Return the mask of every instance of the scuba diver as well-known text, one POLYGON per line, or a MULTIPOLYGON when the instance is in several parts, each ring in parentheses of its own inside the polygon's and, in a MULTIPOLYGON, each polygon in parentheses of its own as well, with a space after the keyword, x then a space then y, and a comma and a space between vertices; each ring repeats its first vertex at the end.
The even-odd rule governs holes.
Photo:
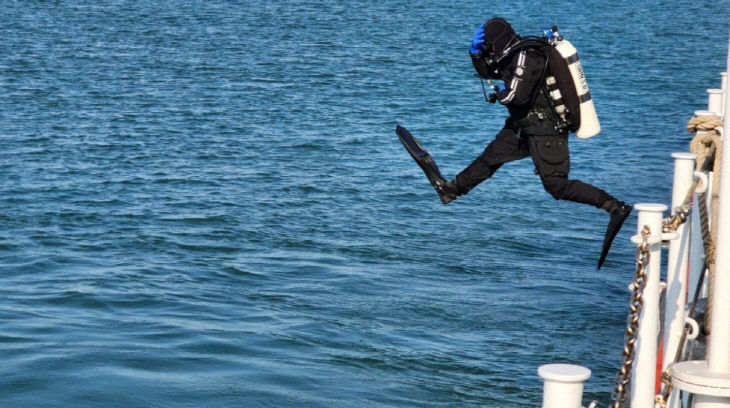
POLYGON ((563 38, 557 33, 557 27, 545 31, 545 38, 519 36, 504 18, 491 18, 474 33, 469 51, 477 76, 491 84, 491 80, 503 80, 505 85, 491 87, 494 91, 484 98, 491 104, 498 102, 506 107, 509 113, 504 126, 479 156, 452 180, 446 180, 441 174, 434 160, 406 128, 398 125, 396 131, 403 145, 423 170, 445 205, 465 194, 490 177, 506 162, 531 157, 545 189, 556 199, 588 204, 607 211, 610 216, 598 265, 600 270, 613 240, 632 210, 632 206, 615 198, 603 190, 580 180, 569 179, 570 161, 568 143, 568 131, 575 131, 579 137, 589 137, 601 131, 575 49, 570 46, 573 56, 557 54, 555 44, 563 44, 563 38), (580 79, 570 72, 569 65, 577 62, 580 79))

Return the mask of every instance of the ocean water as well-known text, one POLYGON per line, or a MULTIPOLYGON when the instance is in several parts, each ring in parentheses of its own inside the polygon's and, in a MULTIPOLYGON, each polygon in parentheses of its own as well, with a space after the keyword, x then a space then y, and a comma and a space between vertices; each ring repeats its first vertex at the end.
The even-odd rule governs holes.
POLYGON ((633 261, 634 217, 627 223, 602 271, 594 270, 608 216, 592 207, 554 200, 543 191, 529 159, 509 164, 468 195, 444 207, 392 132, 397 123, 407 126, 434 155, 446 176, 453 176, 481 152, 507 117, 504 108, 485 104, 466 51, 474 29, 489 16, 504 15, 523 34, 538 34, 543 26, 557 24, 579 50, 604 131, 592 140, 571 139, 572 174, 630 202, 669 202, 673 151, 686 151, 691 136, 683 126, 694 110, 706 107, 706 88, 716 88, 725 67, 730 1, 544 1, 540 2, 338 1, 7 1, 0 16, 0 201, 0 407, 537 407, 542 387, 535 368, 550 361, 583 364, 593 371, 584 396, 607 404, 620 355, 633 261))

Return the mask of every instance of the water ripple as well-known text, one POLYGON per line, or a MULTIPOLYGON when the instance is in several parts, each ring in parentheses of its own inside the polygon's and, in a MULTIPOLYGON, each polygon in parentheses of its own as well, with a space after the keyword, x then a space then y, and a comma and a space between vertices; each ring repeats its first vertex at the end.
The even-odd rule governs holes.
MULTIPOLYGON (((5 357, 0 384, 4 406, 215 407, 537 407, 541 394, 537 365, 557 361, 585 364, 594 371, 586 386, 587 397, 607 401, 620 352, 632 250, 625 231, 600 274, 594 267, 606 219, 593 208, 555 201, 544 192, 529 160, 505 165, 495 177, 446 208, 392 134, 397 122, 409 127, 433 153, 445 174, 452 176, 478 155, 504 121, 504 110, 484 103, 465 50, 474 28, 487 16, 474 15, 482 4, 426 2, 203 1, 124 3, 107 1, 25 2, 5 1, 0 77, 6 102, 0 120, 2 127, 0 243, 0 346, 5 357)), ((488 12, 508 17, 522 34, 536 34, 544 24, 556 23, 581 51, 604 132, 591 140, 572 139, 573 174, 629 201, 668 201, 672 151, 685 150, 691 136, 682 130, 687 117, 706 103, 705 88, 718 87, 726 50, 727 0, 684 4, 655 0, 612 6, 598 0, 557 2, 494 4, 488 12)))

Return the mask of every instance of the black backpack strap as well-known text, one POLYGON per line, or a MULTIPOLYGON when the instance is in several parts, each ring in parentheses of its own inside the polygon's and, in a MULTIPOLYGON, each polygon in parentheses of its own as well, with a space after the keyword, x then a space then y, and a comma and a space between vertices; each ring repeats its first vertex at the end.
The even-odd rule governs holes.
MULTIPOLYGON (((534 104, 541 89, 546 89, 545 77, 548 67, 548 50, 545 46, 543 49, 543 55, 545 59, 545 63, 540 77, 538 81, 538 85, 537 88, 533 94, 531 101, 531 105, 535 105, 534 104)), ((549 93, 548 95, 547 94, 549 100, 549 93)))

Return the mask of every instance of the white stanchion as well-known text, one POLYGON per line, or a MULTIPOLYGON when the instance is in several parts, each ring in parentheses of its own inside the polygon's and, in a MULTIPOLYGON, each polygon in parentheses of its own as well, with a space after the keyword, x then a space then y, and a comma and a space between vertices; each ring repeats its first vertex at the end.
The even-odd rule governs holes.
MULTIPOLYGON (((715 267, 716 271, 712 296, 713 304, 711 316, 712 322, 711 334, 708 346, 708 361, 709 369, 716 372, 730 373, 730 321, 728 317, 730 313, 730 268, 730 160, 723 160, 719 176, 720 180, 717 215, 717 238, 715 254, 715 267)), ((730 143, 723 143, 722 150, 723 157, 730 157, 730 143)), ((730 135, 730 120, 724 120, 723 135, 730 135)), ((730 118, 730 104, 725 105, 724 118, 730 118)), ((730 72, 730 41, 729 41, 727 65, 730 72)))
POLYGON ((698 395, 695 399, 693 406, 693 408, 726 408, 728 403, 728 399, 723 397, 709 396, 702 395, 698 395))
POLYGON ((659 279, 661 271, 661 246, 663 213, 667 210, 667 206, 663 204, 655 204, 639 203, 634 207, 638 212, 638 218, 637 227, 638 235, 631 239, 637 243, 644 226, 649 226, 651 233, 649 237, 650 251, 650 260, 646 273, 646 283, 643 293, 643 304, 640 317, 638 339, 636 348, 635 365, 632 374, 630 407, 635 408, 654 408, 655 387, 657 354, 657 340, 659 332, 659 279))
POLYGON ((724 111, 723 110, 723 105, 724 91, 721 89, 707 89, 708 97, 708 110, 712 112, 718 116, 722 116, 724 111))
POLYGON ((676 389, 682 390, 696 395, 694 408, 726 408, 730 407, 730 374, 726 373, 714 372, 708 367, 707 361, 683 361, 673 365, 671 368, 672 372, 672 382, 676 389))
MULTIPOLYGON (((666 369, 669 364, 673 362, 681 338, 684 325, 684 310, 686 303, 687 277, 689 246, 689 226, 686 222, 677 227, 678 238, 670 242, 667 265, 665 314, 664 327, 669 329, 664 329, 664 353, 662 361, 662 368, 666 369)), ((672 199, 672 214, 676 213, 676 208, 682 204, 693 182, 696 154, 690 153, 673 153, 672 156, 675 160, 672 199)))
POLYGON ((568 364, 549 364, 538 367, 538 375, 544 379, 542 408, 582 408, 582 403, 583 383, 590 377, 591 371, 587 368, 581 366, 568 364))

